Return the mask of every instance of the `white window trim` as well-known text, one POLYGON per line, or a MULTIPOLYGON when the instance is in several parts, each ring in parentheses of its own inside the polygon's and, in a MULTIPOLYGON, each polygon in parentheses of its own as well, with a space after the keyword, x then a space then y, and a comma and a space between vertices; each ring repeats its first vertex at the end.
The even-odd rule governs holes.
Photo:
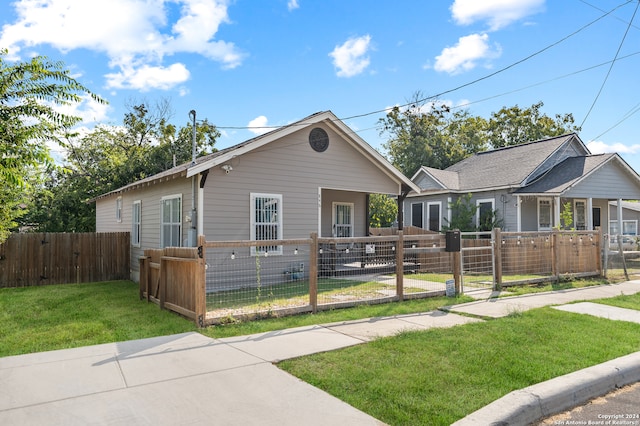
POLYGON ((411 222, 412 226, 416 226, 414 225, 413 210, 413 206, 416 205, 421 205, 422 207, 422 222, 420 226, 420 227, 424 229, 425 220, 424 207, 424 202, 413 202, 410 204, 411 210, 411 222))
POLYGON ((350 219, 351 237, 354 237, 355 235, 354 217, 355 205, 354 203, 344 202, 332 202, 332 221, 333 237, 336 237, 336 207, 339 205, 350 206, 350 219))
POLYGON ((577 204, 580 203, 584 203, 584 230, 588 229, 589 227, 588 221, 587 206, 587 200, 585 199, 574 199, 573 202, 573 226, 576 230, 578 229, 577 216, 578 209, 577 208, 577 204))
POLYGON ((116 209, 115 214, 117 223, 121 223, 122 221, 122 209, 123 203, 122 196, 118 196, 116 200, 116 209))
POLYGON ((538 231, 547 231, 552 230, 553 224, 553 198, 549 197, 538 197, 537 200, 537 212, 536 219, 538 231), (550 217, 550 227, 540 227, 540 207, 541 201, 549 201, 550 217))
MULTIPOLYGON (((277 199, 278 204, 277 215, 278 240, 283 239, 284 232, 283 231, 283 198, 282 194, 256 193, 250 193, 250 240, 256 240, 256 219, 255 202, 256 198, 272 198, 277 199)), ((260 254, 279 255, 283 255, 283 246, 277 246, 276 250, 266 252, 259 250, 255 245, 250 249, 252 257, 260 254)))
MULTIPOLYGON (((623 224, 622 228, 618 231, 623 235, 628 235, 637 236, 638 234, 638 221, 636 220, 628 220, 622 219, 623 224), (625 223, 634 223, 635 225, 635 234, 624 234, 623 232, 625 223)), ((614 219, 609 221, 609 234, 613 236, 618 234, 613 234, 611 231, 611 227, 612 223, 618 223, 618 219, 614 219)))
POLYGON ((131 245, 135 247, 141 247, 141 239, 142 219, 141 200, 135 200, 132 204, 132 222, 131 241, 131 245), (138 221, 136 224, 136 219, 135 210, 137 205, 138 207, 138 221), (134 236, 136 235, 135 229, 137 224, 137 241, 134 240, 134 236))
POLYGON ((430 206, 433 205, 437 205, 439 206, 439 210, 438 229, 435 231, 438 232, 442 229, 442 204, 441 200, 436 202, 428 202, 427 205, 426 225, 425 229, 429 230, 431 228, 429 228, 431 220, 430 215, 430 206))
POLYGON ((182 221, 182 210, 183 206, 182 201, 182 194, 175 194, 161 197, 160 206, 160 247, 163 248, 164 236, 164 218, 163 211, 164 201, 174 199, 180 199, 179 220, 179 224, 180 228, 178 240, 178 247, 182 247, 182 234, 183 230, 182 221))
POLYGON ((476 200, 476 208, 477 206, 475 218, 476 226, 477 227, 481 226, 480 225, 480 204, 484 204, 489 203, 491 204, 491 212, 495 211, 495 199, 491 198, 489 199, 480 199, 476 200))

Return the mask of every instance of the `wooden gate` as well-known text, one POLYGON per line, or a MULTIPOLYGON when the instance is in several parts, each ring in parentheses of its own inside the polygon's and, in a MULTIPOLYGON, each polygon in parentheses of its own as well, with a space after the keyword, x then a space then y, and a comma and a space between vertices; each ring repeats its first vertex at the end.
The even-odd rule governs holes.
POLYGON ((197 248, 166 248, 144 250, 145 257, 140 258, 140 299, 144 298, 159 305, 161 309, 169 309, 195 321, 198 326, 204 326, 206 311, 205 278, 205 264, 197 248))

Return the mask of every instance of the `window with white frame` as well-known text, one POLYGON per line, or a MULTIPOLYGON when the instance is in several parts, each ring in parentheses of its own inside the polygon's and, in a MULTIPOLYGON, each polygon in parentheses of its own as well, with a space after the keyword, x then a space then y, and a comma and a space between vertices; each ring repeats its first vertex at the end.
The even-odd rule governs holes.
POLYGON ((538 198, 538 231, 547 230, 551 230, 552 226, 552 198, 538 198))
POLYGON ((133 202, 132 209, 132 220, 131 241, 131 245, 136 247, 140 247, 141 222, 141 200, 137 200, 133 202))
POLYGON ((354 232, 353 226, 354 220, 354 203, 345 203, 333 202, 333 231, 334 237, 354 237, 354 232))
POLYGON ((476 225, 479 231, 491 231, 492 226, 494 222, 494 199, 481 199, 476 202, 477 209, 476 214, 476 225))
POLYGON ((428 202, 427 213, 428 229, 431 231, 439 232, 441 228, 441 202, 428 202))
POLYGON ((117 223, 122 221, 122 197, 117 197, 116 202, 116 211, 115 213, 117 223))
POLYGON ((411 203, 411 225, 415 227, 423 228, 423 205, 422 201, 417 203, 411 203))
POLYGON ((574 200, 574 226, 576 230, 587 230, 586 217, 586 200, 574 200))
MULTIPOLYGON (((637 220, 623 220, 622 222, 623 226, 622 231, 622 235, 638 235, 638 227, 637 220)), ((610 231, 610 235, 614 236, 620 234, 620 232, 617 220, 611 220, 609 224, 610 231)))
MULTIPOLYGON (((251 240, 275 240, 282 239, 283 234, 282 227, 282 195, 278 194, 267 194, 251 193, 251 210, 250 214, 251 224, 251 240)), ((255 253, 282 254, 282 246, 260 246, 251 248, 251 255, 257 255, 255 253)))
POLYGON ((173 195, 169 196, 163 197, 161 201, 161 247, 181 247, 182 216, 182 195, 173 195))

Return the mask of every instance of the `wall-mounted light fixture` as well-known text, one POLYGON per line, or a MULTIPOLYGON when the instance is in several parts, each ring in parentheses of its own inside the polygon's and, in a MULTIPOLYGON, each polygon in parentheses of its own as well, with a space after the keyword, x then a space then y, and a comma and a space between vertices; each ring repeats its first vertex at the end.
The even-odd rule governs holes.
POLYGON ((225 171, 226 174, 229 174, 233 169, 233 167, 232 166, 228 164, 225 164, 221 166, 221 169, 225 171))

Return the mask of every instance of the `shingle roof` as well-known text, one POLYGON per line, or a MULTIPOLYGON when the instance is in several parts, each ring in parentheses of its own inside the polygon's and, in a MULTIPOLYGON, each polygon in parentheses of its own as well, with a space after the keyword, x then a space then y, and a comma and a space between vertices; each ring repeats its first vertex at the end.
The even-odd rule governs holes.
POLYGON ((516 191, 517 194, 538 194, 542 193, 549 194, 560 194, 576 183, 582 178, 587 175, 617 154, 600 154, 596 155, 572 157, 566 159, 537 180, 531 184, 516 191))
POLYGON ((570 140, 576 134, 570 134, 561 136, 514 146, 507 147, 475 154, 449 167, 444 171, 455 172, 459 175, 459 186, 455 189, 464 191, 507 186, 518 186, 540 166, 544 161, 564 144, 570 140))
POLYGON ((442 184, 445 188, 459 190, 459 173, 455 172, 427 167, 422 167, 422 169, 426 171, 430 174, 442 184))

